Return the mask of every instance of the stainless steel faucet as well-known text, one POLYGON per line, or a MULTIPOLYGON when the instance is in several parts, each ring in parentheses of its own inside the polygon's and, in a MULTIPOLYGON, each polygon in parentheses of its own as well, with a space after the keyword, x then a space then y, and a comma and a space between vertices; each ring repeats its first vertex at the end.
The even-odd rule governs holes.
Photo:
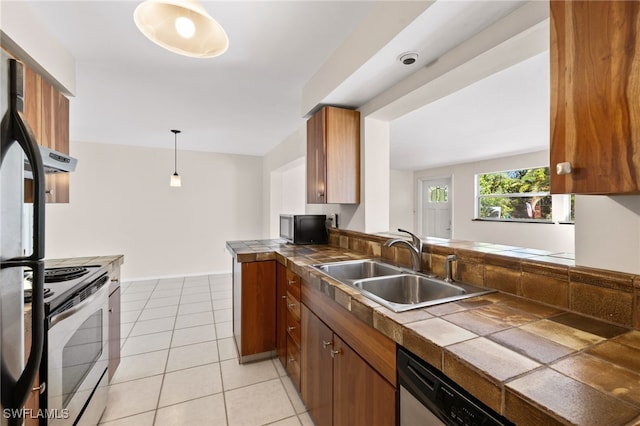
POLYGON ((445 281, 450 283, 454 281, 453 276, 453 270, 452 265, 453 261, 456 261, 457 259, 456 255, 449 255, 446 257, 445 264, 445 281))
POLYGON ((388 240, 384 243, 384 246, 389 247, 397 244, 401 244, 406 245, 409 249, 412 256, 412 269, 417 272, 421 272, 421 255, 423 246, 423 242, 419 237, 412 233, 408 231, 398 228, 398 231, 409 234, 412 239, 412 243, 406 240, 401 238, 396 238, 388 240))

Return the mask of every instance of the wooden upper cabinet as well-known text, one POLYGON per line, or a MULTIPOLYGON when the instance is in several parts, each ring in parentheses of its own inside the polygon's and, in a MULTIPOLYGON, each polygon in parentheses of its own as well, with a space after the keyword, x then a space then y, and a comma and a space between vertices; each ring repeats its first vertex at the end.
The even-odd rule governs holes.
POLYGON ((358 204, 360 200, 360 115, 359 111, 333 107, 323 107, 310 118, 307 123, 307 202, 311 204, 358 204))
MULTIPOLYGON (((39 144, 63 153, 69 154, 69 102, 67 98, 28 66, 24 66, 24 110, 25 116, 39 144)), ((46 202, 55 203, 69 203, 69 173, 58 173, 56 174, 47 174, 45 180, 46 202)), ((27 180, 25 190, 25 201, 32 202, 31 190, 31 182, 27 180)))
POLYGON ((552 169, 551 188, 553 193, 610 194, 640 193, 640 36, 637 31, 640 26, 640 1, 551 1, 551 130, 550 163, 552 169), (556 174, 557 164, 571 163, 571 172, 567 174, 556 174))

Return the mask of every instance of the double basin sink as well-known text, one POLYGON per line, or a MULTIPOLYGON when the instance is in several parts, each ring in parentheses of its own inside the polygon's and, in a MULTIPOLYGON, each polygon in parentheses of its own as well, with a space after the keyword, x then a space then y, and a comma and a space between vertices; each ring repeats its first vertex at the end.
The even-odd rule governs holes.
POLYGON ((317 270, 328 276, 354 288, 370 299, 396 312, 400 312, 467 298, 489 293, 494 291, 459 282, 450 282, 377 260, 368 259, 318 264, 312 266, 317 270))

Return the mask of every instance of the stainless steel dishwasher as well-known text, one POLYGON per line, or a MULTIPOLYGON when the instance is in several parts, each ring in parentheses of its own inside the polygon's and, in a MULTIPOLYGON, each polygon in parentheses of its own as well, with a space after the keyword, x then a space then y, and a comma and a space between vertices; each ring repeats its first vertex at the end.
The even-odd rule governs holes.
POLYGON ((403 348, 399 347, 397 361, 400 407, 400 426, 420 426, 443 425, 457 426, 466 425, 490 426, 497 425, 514 425, 505 418, 501 416, 471 395, 437 369, 403 348))

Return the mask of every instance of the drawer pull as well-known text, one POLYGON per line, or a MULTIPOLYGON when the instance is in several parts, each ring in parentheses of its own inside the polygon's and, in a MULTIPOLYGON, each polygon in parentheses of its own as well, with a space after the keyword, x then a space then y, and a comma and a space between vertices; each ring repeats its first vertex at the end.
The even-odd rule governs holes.
POLYGON ((290 308, 293 308, 298 304, 294 303, 289 303, 286 305, 290 308))
POLYGON ((289 280, 288 283, 288 285, 292 285, 296 284, 296 281, 294 280, 289 280))
POLYGON ((329 346, 332 346, 333 344, 333 342, 331 341, 324 341, 323 339, 322 344, 324 349, 325 349, 329 346))
POLYGON ((288 357, 287 363, 290 364, 295 362, 295 358, 291 357, 289 359, 288 357))
POLYGON ((294 326, 288 326, 287 329, 288 332, 291 332, 297 328, 294 326))
POLYGON ((335 356, 342 353, 342 352, 341 348, 336 350, 331 350, 331 357, 333 358, 337 357, 335 356))
POLYGON ((280 297, 283 299, 286 299, 287 297, 288 296, 284 295, 280 297))

